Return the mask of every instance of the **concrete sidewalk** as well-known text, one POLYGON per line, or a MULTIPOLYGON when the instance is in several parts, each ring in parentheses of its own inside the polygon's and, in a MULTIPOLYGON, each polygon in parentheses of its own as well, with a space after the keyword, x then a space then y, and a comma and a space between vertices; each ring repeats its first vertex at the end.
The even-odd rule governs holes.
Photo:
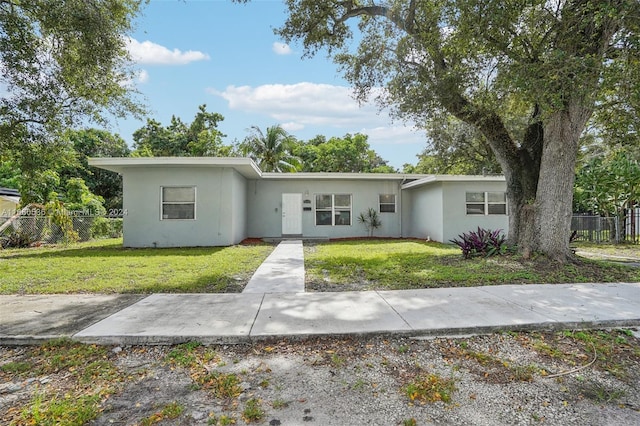
POLYGON ((490 333, 499 330, 518 330, 634 326, 640 326, 640 283, 514 285, 393 291, 304 293, 304 266, 302 241, 282 241, 258 269, 242 294, 73 295, 0 296, 0 344, 28 344, 57 337, 69 337, 86 342, 106 344, 172 344, 195 340, 205 343, 237 343, 269 338, 400 333, 413 336, 434 336, 490 333))
POLYGON ((613 283, 608 284, 507 285, 485 287, 331 293, 155 294, 136 301, 135 298, 118 296, 0 296, 0 344, 15 344, 30 343, 54 337, 68 336, 81 341, 104 344, 171 344, 194 340, 204 343, 240 343, 258 339, 331 335, 400 333, 413 336, 430 336, 482 334, 500 330, 519 330, 635 326, 640 326, 640 283, 613 283), (92 325, 68 315, 66 326, 51 327, 58 319, 57 314, 70 311, 91 313, 92 325), (109 303, 110 309, 96 309, 109 303))

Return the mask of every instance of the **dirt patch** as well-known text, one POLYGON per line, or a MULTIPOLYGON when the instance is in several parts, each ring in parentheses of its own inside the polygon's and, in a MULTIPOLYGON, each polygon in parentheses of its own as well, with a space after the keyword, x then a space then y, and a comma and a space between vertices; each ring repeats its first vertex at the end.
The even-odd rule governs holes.
MULTIPOLYGON (((386 337, 263 342, 249 345, 207 347, 190 344, 173 347, 108 347, 103 359, 118 370, 111 383, 113 391, 105 394, 94 419, 88 425, 135 424, 198 425, 202 424, 325 425, 366 424, 370 425, 445 424, 471 425, 525 424, 574 425, 634 425, 640 423, 640 342, 630 331, 602 330, 586 332, 508 333, 453 339, 416 340, 398 337, 386 337), (451 399, 445 402, 448 391, 451 399)), ((32 353, 36 349, 1 347, 0 355, 0 424, 27 424, 21 413, 32 407, 35 395, 61 395, 77 387, 73 382, 74 373, 87 367, 80 365, 40 374, 41 366, 56 356, 55 351, 32 353), (8 367, 23 362, 35 362, 28 371, 17 372, 8 367)), ((39 409, 45 414, 47 406, 44 402, 39 409)))
POLYGON ((263 239, 259 238, 246 238, 240 242, 240 245, 262 245, 266 244, 263 239))

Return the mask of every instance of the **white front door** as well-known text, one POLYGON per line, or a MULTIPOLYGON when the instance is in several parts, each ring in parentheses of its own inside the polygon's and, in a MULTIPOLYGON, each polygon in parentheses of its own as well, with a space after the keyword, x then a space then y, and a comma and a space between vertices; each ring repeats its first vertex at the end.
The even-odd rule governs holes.
POLYGON ((282 193, 282 235, 302 235, 302 194, 296 193, 282 193))

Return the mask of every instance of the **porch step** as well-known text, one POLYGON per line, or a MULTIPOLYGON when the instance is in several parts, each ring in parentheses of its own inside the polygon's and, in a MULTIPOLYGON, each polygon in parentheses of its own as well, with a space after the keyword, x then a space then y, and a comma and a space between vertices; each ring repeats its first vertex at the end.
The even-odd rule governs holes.
POLYGON ((305 291, 305 279, 303 245, 301 239, 296 240, 282 240, 274 250, 260 266, 256 271, 244 289, 242 293, 301 293, 305 291))

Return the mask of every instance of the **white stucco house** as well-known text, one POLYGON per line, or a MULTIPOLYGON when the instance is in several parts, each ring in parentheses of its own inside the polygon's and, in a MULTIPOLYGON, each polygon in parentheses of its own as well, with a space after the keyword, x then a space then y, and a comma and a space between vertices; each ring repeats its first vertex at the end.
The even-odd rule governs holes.
POLYGON ((2 222, 2 218, 7 218, 12 216, 17 213, 17 209, 20 203, 20 194, 17 190, 13 189, 0 187, 0 223, 2 222))
POLYGON ((501 176, 474 176, 350 173, 263 173, 252 160, 246 158, 180 157, 152 157, 148 158, 91 158, 89 165, 119 173, 123 178, 123 223, 124 247, 226 246, 236 244, 247 238, 342 238, 368 236, 367 230, 357 219, 359 214, 373 207, 379 214, 383 225, 374 232, 377 237, 412 237, 445 242, 479 226, 508 232, 508 223, 505 179, 501 176))

